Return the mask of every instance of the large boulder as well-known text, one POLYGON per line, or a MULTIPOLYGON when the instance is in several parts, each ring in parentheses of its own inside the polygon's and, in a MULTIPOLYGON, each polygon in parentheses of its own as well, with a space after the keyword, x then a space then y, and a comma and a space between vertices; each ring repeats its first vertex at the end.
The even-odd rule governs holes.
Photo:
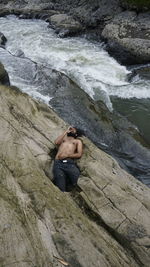
POLYGON ((73 34, 80 32, 83 29, 82 25, 71 16, 69 16, 65 14, 57 14, 52 16, 51 15, 50 20, 51 26, 55 29, 58 34, 59 32, 59 36, 63 36, 62 37, 73 34))
POLYGON ((97 148, 87 138, 83 137, 84 153, 78 164, 81 170, 81 174, 76 191, 69 193, 63 193, 51 183, 52 175, 49 169, 53 161, 54 140, 67 126, 49 107, 32 99, 27 95, 22 93, 15 87, 0 86, 0 181, 1 185, 0 194, 0 236, 2 241, 0 248, 0 266, 28 267, 32 266, 47 267, 60 267, 64 264, 74 267, 100 267, 113 266, 118 267, 122 266, 127 267, 149 266, 150 258, 149 248, 150 244, 150 190, 120 168, 113 158, 97 148))
POLYGON ((27 10, 29 9, 31 11, 36 9, 45 10, 45 12, 52 9, 61 11, 61 13, 63 12, 74 16, 82 23, 88 27, 89 26, 97 26, 101 20, 102 22, 104 18, 109 19, 119 12, 121 12, 122 8, 120 8, 120 0, 102 0, 96 1, 98 0, 93 0, 92 2, 89 0, 85 1, 81 0, 52 0, 50 1, 46 0, 40 1, 42 0, 29 0, 23 1, 17 0, 13 1, 9 0, 2 0, 0 5, 1 9, 5 7, 6 8, 10 9, 13 13, 16 9, 22 8, 21 9, 27 10))
POLYGON ((134 11, 126 11, 121 13, 114 18, 111 22, 107 24, 102 32, 102 36, 108 43, 107 48, 111 55, 112 54, 121 62, 125 64, 145 63, 150 61, 150 13, 141 14, 137 15, 134 11))
POLYGON ((87 27, 99 27, 100 24, 103 24, 103 22, 109 20, 115 16, 117 14, 122 11, 122 8, 120 6, 120 0, 110 0, 112 1, 106 0, 102 0, 96 1, 98 0, 94 0, 91 2, 90 0, 84 1, 83 0, 75 1, 71 0, 68 6, 68 0, 63 0, 64 4, 63 6, 68 8, 68 12, 76 17, 87 27), (70 4, 71 8, 69 6, 70 4))

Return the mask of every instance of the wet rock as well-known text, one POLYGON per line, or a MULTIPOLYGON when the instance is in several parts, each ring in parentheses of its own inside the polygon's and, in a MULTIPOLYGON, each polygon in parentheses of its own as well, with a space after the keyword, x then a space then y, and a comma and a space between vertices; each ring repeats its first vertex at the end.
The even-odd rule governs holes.
POLYGON ((89 27, 93 27, 98 26, 100 22, 102 22, 104 18, 110 19, 111 18, 120 11, 121 11, 118 0, 112 0, 111 2, 107 0, 103 0, 99 1, 95 0, 91 2, 91 1, 74 0, 69 1, 65 0, 60 1, 55 1, 55 3, 59 3, 60 4, 56 7, 60 10, 66 11, 68 14, 72 15, 78 19, 84 26, 89 27))
MULTIPOLYGON (((66 29, 66 30, 59 30, 58 28, 55 32, 56 32, 60 38, 64 38, 64 37, 71 36, 73 34, 73 32, 71 32, 68 30, 66 29)), ((75 33, 75 32, 74 32, 75 33)), ((77 32, 76 33, 77 33, 77 32)))
POLYGON ((74 124, 79 127, 84 129, 87 136, 99 147, 116 157, 122 167, 126 169, 141 180, 143 179, 143 174, 147 177, 149 185, 150 170, 149 169, 150 153, 146 147, 143 139, 135 126, 117 115, 113 115, 102 102, 96 103, 80 88, 78 87, 76 83, 71 80, 65 75, 52 69, 39 66, 26 58, 22 58, 14 57, 5 50, 3 48, 0 54, 1 60, 10 73, 12 78, 15 74, 15 79, 24 80, 24 87, 30 88, 29 85, 42 95, 52 98, 50 104, 60 116, 70 124, 74 124))
MULTIPOLYGON (((42 10, 36 7, 35 8, 29 9, 22 9, 18 10, 20 20, 21 19, 41 19, 49 22, 50 17, 55 14, 58 14, 59 12, 52 10, 42 10)), ((17 16, 17 10, 14 10, 14 12, 17 16)))
POLYGON ((8 74, 1 63, 0 64, 0 84, 6 85, 10 85, 10 83, 8 74))
POLYGON ((102 32, 102 37, 108 41, 107 50, 117 58, 121 62, 128 65, 132 64, 141 63, 145 63, 150 61, 150 13, 137 15, 133 12, 123 12, 114 18, 111 23, 107 24, 102 32))
POLYGON ((50 92, 53 97, 50 101, 50 104, 59 115, 60 116, 71 125, 75 125, 83 129, 88 137, 99 147, 103 149, 114 156, 118 160, 122 167, 123 167, 136 176, 140 180, 142 180, 143 175, 146 175, 148 182, 147 184, 150 185, 149 176, 150 178, 150 169, 149 167, 150 153, 147 148, 143 146, 145 143, 142 137, 135 127, 124 118, 116 114, 112 114, 106 107, 102 102, 96 103, 81 89, 72 81, 66 76, 55 71, 50 72, 48 69, 51 81, 47 93, 50 92))
POLYGON ((99 1, 95 0, 91 2, 91 1, 74 0, 67 1, 69 0, 56 0, 46 1, 34 0, 18 1, 20 0, 13 1, 9 0, 6 2, 2 0, 1 4, 1 8, 6 8, 11 9, 13 14, 15 9, 33 10, 39 8, 39 10, 45 10, 43 11, 54 10, 58 10, 62 13, 66 13, 71 16, 75 17, 80 23, 87 27, 93 27, 98 26, 100 21, 111 19, 116 13, 121 12, 122 8, 120 8, 120 0, 112 0, 111 2, 108 0, 103 0, 99 1))
POLYGON ((17 52, 16 50, 14 55, 17 57, 25 57, 25 56, 24 52, 20 49, 17 50, 17 52))
POLYGON ((150 80, 150 66, 148 66, 146 67, 140 68, 136 70, 135 71, 136 76, 137 74, 142 78, 149 80, 150 80))
POLYGON ((107 42, 107 49, 111 55, 115 57, 120 62, 125 65, 138 64, 149 62, 150 58, 150 16, 150 12, 140 13, 138 11, 145 11, 145 6, 142 2, 142 8, 134 8, 129 4, 125 5, 130 1, 122 0, 115 0, 111 1, 107 0, 96 1, 98 0, 90 1, 75 0, 47 1, 32 0, 22 1, 2 1, 0 14, 1 16, 12 13, 20 16, 20 18, 39 18, 48 21, 56 30, 60 37, 64 37, 85 31, 92 35, 90 36, 98 41, 102 38, 107 42), (127 11, 121 12, 126 8, 133 11, 127 11))
POLYGON ((28 6, 23 8, 22 6, 15 6, 11 8, 10 8, 5 7, 5 6, 0 9, 0 16, 2 17, 8 15, 13 14, 17 16, 19 16, 20 19, 41 19, 49 22, 51 16, 55 14, 59 14, 59 11, 51 10, 52 9, 46 10, 40 9, 39 6, 35 6, 29 7, 28 6))
POLYGON ((7 41, 7 39, 4 35, 4 34, 0 32, 0 46, 4 47, 7 41))
POLYGON ((41 266, 48 267, 62 266, 58 259, 62 259, 73 267, 100 267, 113 266, 118 267, 122 266, 127 267, 149 266, 150 256, 148 248, 150 244, 150 194, 150 190, 120 168, 113 158, 94 146, 87 138, 83 137, 84 149, 83 157, 78 161, 81 171, 77 192, 63 193, 51 183, 52 174, 47 175, 48 167, 52 165, 53 158, 49 154, 54 148, 54 140, 67 126, 49 107, 34 100, 26 94, 21 93, 18 88, 12 87, 0 86, 0 166, 0 184, 0 208, 1 212, 0 221, 1 236, 3 240, 0 247, 1 265, 13 265, 17 267, 41 266))
POLYGON ((128 77, 129 81, 132 81, 135 77, 135 76, 139 75, 138 76, 143 79, 150 80, 150 64, 145 64, 147 65, 141 65, 131 66, 130 70, 132 71, 128 77))
POLYGON ((50 21, 51 26, 55 29, 58 34, 59 32, 59 36, 62 37, 68 36, 68 35, 80 32, 83 28, 82 25, 71 16, 69 16, 65 14, 59 14, 51 16, 50 21))

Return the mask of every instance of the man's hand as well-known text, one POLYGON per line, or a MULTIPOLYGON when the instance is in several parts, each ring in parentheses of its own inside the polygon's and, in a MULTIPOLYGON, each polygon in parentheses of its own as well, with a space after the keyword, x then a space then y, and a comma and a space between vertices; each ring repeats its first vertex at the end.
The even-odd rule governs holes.
POLYGON ((67 133, 71 132, 74 128, 71 126, 69 126, 67 130, 62 133, 61 135, 56 138, 55 143, 56 145, 60 145, 62 143, 63 139, 65 136, 66 134, 67 136, 67 133))
POLYGON ((69 154, 65 152, 61 152, 60 154, 59 152, 58 159, 64 159, 70 157, 70 155, 69 154))
POLYGON ((67 130, 67 133, 71 132, 74 128, 71 126, 69 126, 67 130))
POLYGON ((56 145, 60 145, 62 143, 63 139, 68 132, 69 127, 68 129, 61 134, 61 135, 56 138, 55 143, 56 145))

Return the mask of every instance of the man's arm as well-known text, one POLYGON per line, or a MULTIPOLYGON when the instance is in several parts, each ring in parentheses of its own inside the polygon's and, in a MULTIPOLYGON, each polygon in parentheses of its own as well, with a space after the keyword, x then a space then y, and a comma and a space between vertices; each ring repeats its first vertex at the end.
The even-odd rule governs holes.
POLYGON ((69 126, 67 130, 63 132, 60 136, 58 136, 54 142, 56 145, 60 145, 62 142, 65 136, 70 130, 71 127, 69 126))
POLYGON ((67 129, 64 133, 63 131, 63 134, 62 134, 56 138, 55 142, 54 140, 55 145, 60 145, 62 142, 64 138, 68 131, 67 129))
POLYGON ((80 158, 82 156, 83 152, 83 145, 81 140, 78 140, 77 145, 77 147, 76 152, 68 156, 71 158, 80 158))

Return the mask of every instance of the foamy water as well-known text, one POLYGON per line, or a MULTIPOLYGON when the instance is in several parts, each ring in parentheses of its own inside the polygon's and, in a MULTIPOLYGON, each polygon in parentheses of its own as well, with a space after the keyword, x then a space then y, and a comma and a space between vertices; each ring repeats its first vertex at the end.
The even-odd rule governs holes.
MULTIPOLYGON (((5 18, 0 18, 0 32, 4 33, 4 34, 8 40, 6 47, 12 54, 16 54, 18 50, 22 50, 24 52, 25 56, 42 65, 51 67, 64 73, 74 81, 94 99, 97 100, 102 99, 111 110, 113 108, 109 97, 113 95, 123 98, 150 98, 150 85, 145 81, 139 80, 133 83, 128 83, 126 78, 129 72, 125 67, 120 65, 117 61, 112 58, 108 54, 103 48, 103 43, 92 43, 83 38, 68 38, 62 39, 57 36, 52 29, 48 28, 48 24, 46 22, 39 20, 20 20, 14 16, 9 16, 5 18)), ((35 86, 24 86, 23 81, 19 79, 10 73, 11 82, 33 96, 43 99, 47 104, 51 96, 42 95, 42 89, 37 91, 35 86)))

